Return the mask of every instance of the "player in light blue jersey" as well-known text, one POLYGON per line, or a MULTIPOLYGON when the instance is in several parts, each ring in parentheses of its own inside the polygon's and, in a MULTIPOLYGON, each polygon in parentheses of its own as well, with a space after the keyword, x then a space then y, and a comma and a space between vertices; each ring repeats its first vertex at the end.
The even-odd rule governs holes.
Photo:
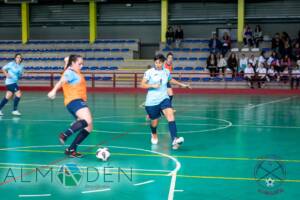
POLYGON ((174 114, 171 103, 168 93, 168 89, 167 85, 168 83, 175 84, 181 87, 190 88, 190 86, 179 82, 172 78, 169 71, 163 67, 164 61, 165 59, 163 55, 160 54, 155 56, 154 61, 155 67, 150 69, 146 71, 143 78, 141 82, 141 87, 148 90, 145 104, 145 108, 151 120, 150 126, 152 135, 151 140, 151 144, 157 144, 158 142, 157 132, 158 120, 161 116, 161 111, 167 119, 172 142, 172 148, 176 151, 184 141, 184 137, 177 137, 177 129, 174 114))
POLYGON ((14 94, 15 95, 14 99, 12 115, 20 116, 21 114, 18 110, 18 106, 20 99, 22 95, 20 90, 18 86, 18 82, 22 75, 23 71, 22 57, 21 54, 16 54, 14 58, 14 61, 10 62, 1 68, 6 78, 5 80, 5 84, 7 89, 5 97, 2 100, 0 104, 0 116, 4 115, 3 114, 1 110, 6 105, 10 98, 12 98, 14 94))

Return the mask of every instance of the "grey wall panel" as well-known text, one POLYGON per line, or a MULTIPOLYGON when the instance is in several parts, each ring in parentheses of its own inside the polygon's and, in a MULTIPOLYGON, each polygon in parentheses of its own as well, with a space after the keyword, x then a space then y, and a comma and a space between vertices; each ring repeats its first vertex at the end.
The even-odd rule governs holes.
POLYGON ((87 26, 69 27, 71 26, 60 26, 56 27, 44 27, 46 28, 40 27, 31 27, 30 34, 30 38, 33 39, 88 39, 89 35, 89 30, 87 26))
POLYGON ((0 27, 0 40, 21 40, 21 27, 0 27))
POLYGON ((123 38, 140 39, 142 43, 156 43, 161 40, 160 39, 160 26, 158 25, 144 25, 146 26, 140 25, 114 25, 108 26, 110 25, 106 25, 98 28, 98 37, 101 38, 119 38, 123 38))
POLYGON ((12 23, 12 22, 16 23, 20 23, 21 21, 21 9, 20 5, 0 5, 0 23, 12 23))

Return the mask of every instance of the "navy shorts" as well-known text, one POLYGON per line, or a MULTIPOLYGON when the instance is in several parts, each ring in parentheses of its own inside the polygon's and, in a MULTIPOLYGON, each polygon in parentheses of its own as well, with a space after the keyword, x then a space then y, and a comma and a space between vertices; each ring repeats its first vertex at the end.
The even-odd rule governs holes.
POLYGON ((168 108, 172 108, 171 102, 170 99, 166 98, 168 99, 164 99, 160 104, 153 106, 146 106, 145 109, 147 113, 148 114, 150 119, 153 120, 157 119, 161 117, 161 113, 164 109, 168 108))
POLYGON ((68 110, 74 117, 75 119, 79 118, 76 116, 76 112, 81 109, 87 107, 88 107, 86 103, 86 102, 81 99, 76 99, 72 101, 66 106, 68 110))
POLYGON ((18 90, 19 92, 19 88, 17 84, 15 83, 7 85, 6 84, 7 91, 9 91, 13 93, 17 92, 18 90))
POLYGON ((172 88, 170 82, 167 83, 167 88, 172 88))

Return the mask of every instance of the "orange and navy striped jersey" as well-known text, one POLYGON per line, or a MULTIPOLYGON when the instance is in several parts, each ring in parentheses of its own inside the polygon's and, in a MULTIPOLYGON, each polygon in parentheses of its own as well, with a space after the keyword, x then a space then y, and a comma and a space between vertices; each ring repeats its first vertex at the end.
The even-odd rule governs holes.
POLYGON ((173 64, 171 64, 169 65, 166 61, 164 64, 164 68, 169 70, 170 74, 173 70, 173 64))
POLYGON ((82 99, 83 101, 87 101, 87 97, 86 84, 85 78, 81 73, 80 71, 76 71, 72 69, 68 69, 64 71, 63 76, 66 82, 62 85, 64 97, 64 104, 67 105, 72 101, 76 99, 82 99))

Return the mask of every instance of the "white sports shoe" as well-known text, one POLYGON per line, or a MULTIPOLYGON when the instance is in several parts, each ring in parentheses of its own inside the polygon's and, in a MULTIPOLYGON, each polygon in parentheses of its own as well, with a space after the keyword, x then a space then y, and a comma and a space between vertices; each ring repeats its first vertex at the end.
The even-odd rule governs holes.
POLYGON ((158 138, 155 138, 151 137, 151 143, 154 145, 158 144, 158 138))
POLYGON ((178 137, 180 138, 175 138, 173 142, 172 143, 172 149, 175 150, 179 149, 180 145, 184 142, 184 138, 182 137, 178 137))
POLYGON ((0 109, 0 116, 3 116, 4 115, 0 109))
POLYGON ((12 115, 19 116, 21 116, 21 113, 17 110, 13 111, 12 110, 12 115))

